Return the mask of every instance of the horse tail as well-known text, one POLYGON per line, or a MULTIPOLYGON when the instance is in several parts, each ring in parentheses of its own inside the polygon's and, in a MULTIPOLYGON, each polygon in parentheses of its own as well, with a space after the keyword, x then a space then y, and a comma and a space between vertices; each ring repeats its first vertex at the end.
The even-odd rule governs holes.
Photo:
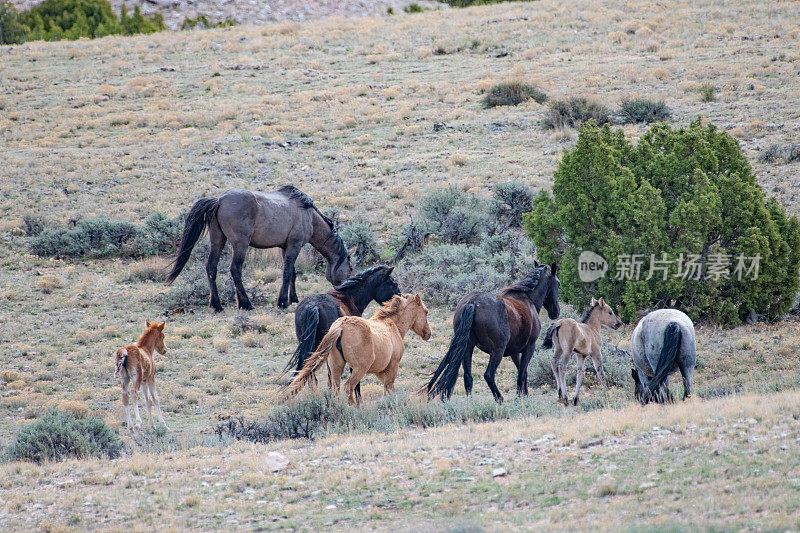
POLYGON ((444 399, 450 397, 458 377, 459 369, 465 355, 475 315, 475 304, 467 304, 462 308, 460 323, 451 341, 448 351, 422 391, 426 391, 429 398, 439 395, 444 399))
POLYGON ((677 322, 670 322, 665 330, 661 353, 653 377, 650 381, 648 387, 648 395, 651 396, 659 389, 666 379, 676 359, 681 346, 682 336, 682 330, 677 322))
POLYGON ((550 325, 546 333, 542 346, 543 348, 548 349, 553 348, 553 338, 557 333, 560 327, 560 323, 556 322, 550 323, 550 325))
POLYGON ((127 373, 127 363, 128 355, 127 348, 121 347, 116 350, 115 355, 115 369, 114 378, 122 377, 123 373, 127 373))
POLYGON ((342 334, 342 323, 334 323, 330 330, 326 334, 323 338, 317 350, 310 355, 306 360, 302 368, 294 377, 288 387, 288 396, 294 395, 307 383, 312 380, 315 373, 321 366, 327 362, 330 353, 334 350, 341 350, 340 338, 342 334))
POLYGON ((319 325, 319 309, 317 305, 311 305, 305 309, 302 318, 302 333, 299 340, 299 344, 283 371, 281 375, 287 373, 290 369, 294 368, 294 375, 300 372, 309 356, 314 351, 318 325, 319 325))
POLYGON ((219 207, 218 199, 214 198, 203 198, 194 203, 187 216, 181 239, 173 266, 172 270, 167 278, 166 283, 171 284, 178 276, 184 268, 190 257, 192 249, 203 234, 207 226, 216 214, 219 207))

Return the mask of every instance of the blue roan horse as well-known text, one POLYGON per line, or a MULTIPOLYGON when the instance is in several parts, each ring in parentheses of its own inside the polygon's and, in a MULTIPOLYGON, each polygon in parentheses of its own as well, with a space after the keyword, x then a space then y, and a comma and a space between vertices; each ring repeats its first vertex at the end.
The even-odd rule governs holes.
POLYGON ((635 385, 635 397, 643 403, 673 401, 669 388, 668 376, 672 373, 679 370, 683 378, 684 399, 690 397, 693 372, 696 362, 695 330, 691 319, 681 311, 674 309, 661 309, 649 313, 637 324, 632 337, 632 350, 633 364, 632 375, 635 385))

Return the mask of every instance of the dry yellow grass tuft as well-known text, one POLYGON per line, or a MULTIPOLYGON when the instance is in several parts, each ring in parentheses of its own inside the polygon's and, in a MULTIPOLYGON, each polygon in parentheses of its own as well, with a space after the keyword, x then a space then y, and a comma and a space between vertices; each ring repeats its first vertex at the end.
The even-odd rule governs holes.
POLYGON ((58 276, 51 274, 47 274, 42 276, 37 280, 36 284, 40 291, 45 294, 51 294, 54 290, 59 289, 63 287, 63 282, 58 276))

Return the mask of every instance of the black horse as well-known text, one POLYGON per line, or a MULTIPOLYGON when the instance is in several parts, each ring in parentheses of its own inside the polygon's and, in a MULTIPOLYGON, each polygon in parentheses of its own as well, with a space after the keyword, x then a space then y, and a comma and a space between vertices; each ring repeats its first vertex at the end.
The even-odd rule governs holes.
POLYGON ((343 282, 353 274, 350 257, 331 220, 320 212, 309 197, 292 186, 284 186, 277 191, 268 193, 238 189, 227 190, 218 198, 203 198, 195 203, 188 214, 173 268, 167 279, 168 284, 172 283, 180 273, 189 259, 192 249, 207 227, 209 232, 210 248, 206 270, 211 293, 210 306, 216 311, 222 310, 216 283, 217 266, 226 242, 230 241, 233 253, 230 270, 235 286, 238 306, 242 309, 253 309, 242 283, 241 273, 248 247, 261 248, 281 248, 284 260, 283 281, 278 299, 278 307, 285 308, 298 301, 295 286, 295 261, 302 247, 309 242, 328 261, 325 278, 335 286, 343 282))
MULTIPOLYGON (((400 294, 398 284, 391 275, 393 267, 380 265, 364 271, 350 278, 330 292, 307 296, 300 301, 295 311, 295 330, 299 344, 283 372, 293 369, 293 373, 300 372, 310 354, 315 351, 335 320, 343 316, 360 316, 372 300, 380 304, 388 301, 395 295, 400 294)), ((360 383, 356 388, 356 396, 360 399, 360 383)))
POLYGON ((504 355, 511 357, 518 370, 517 387, 518 395, 528 395, 527 371, 541 327, 539 312, 544 305, 551 319, 559 318, 560 310, 558 299, 560 283, 556 275, 559 267, 537 264, 534 270, 522 280, 502 290, 499 295, 485 292, 476 292, 466 295, 458 304, 453 319, 454 335, 447 353, 423 390, 427 391, 429 398, 439 395, 444 399, 450 398, 457 379, 460 365, 464 370, 464 383, 467 394, 471 393, 473 382, 471 371, 473 350, 476 346, 491 356, 484 377, 497 402, 502 404, 503 398, 495 382, 496 371, 504 355))

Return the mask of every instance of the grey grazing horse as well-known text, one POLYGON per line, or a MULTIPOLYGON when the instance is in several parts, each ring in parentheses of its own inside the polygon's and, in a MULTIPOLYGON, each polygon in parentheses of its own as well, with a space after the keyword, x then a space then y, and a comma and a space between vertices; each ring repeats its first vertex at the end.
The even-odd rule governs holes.
POLYGON ((350 257, 331 220, 320 212, 309 197, 292 186, 284 186, 277 191, 265 193, 240 189, 227 190, 218 198, 206 198, 196 201, 188 214, 173 269, 166 280, 168 284, 173 282, 183 269, 190 256, 192 249, 207 227, 209 232, 210 250, 206 265, 206 271, 211 293, 210 306, 216 311, 222 310, 216 283, 217 266, 226 242, 230 241, 233 253, 230 271, 235 285, 238 308, 253 309, 242 283, 241 274, 248 247, 261 248, 281 248, 284 260, 282 285, 278 299, 278 307, 285 308, 298 300, 295 287, 295 261, 302 247, 309 242, 328 262, 325 272, 326 279, 336 287, 354 274, 350 257))
POLYGON ((691 396, 693 371, 696 364, 696 354, 695 331, 692 321, 687 315, 677 309, 662 309, 651 312, 641 319, 634 330, 632 338, 632 354, 634 366, 631 373, 635 384, 635 396, 641 403, 672 401, 668 379, 669 375, 677 370, 682 374, 684 389, 684 399, 691 396))

